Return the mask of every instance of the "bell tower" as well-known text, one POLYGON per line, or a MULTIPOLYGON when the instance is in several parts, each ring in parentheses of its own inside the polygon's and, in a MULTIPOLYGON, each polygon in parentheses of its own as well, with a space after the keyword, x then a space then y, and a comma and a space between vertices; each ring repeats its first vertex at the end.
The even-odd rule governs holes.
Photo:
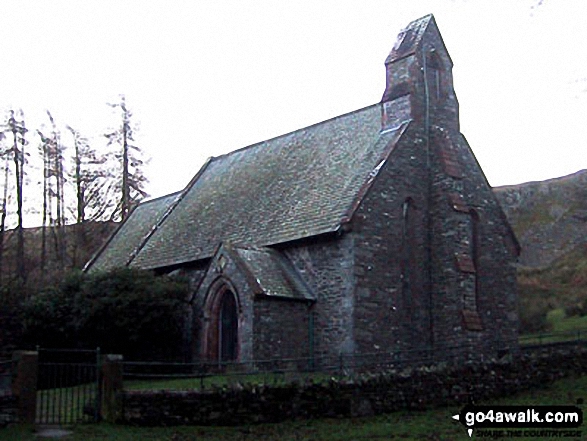
POLYGON ((412 22, 400 32, 393 48, 385 62, 386 70, 386 86, 382 99, 382 131, 391 130, 408 119, 418 120, 429 127, 431 124, 459 131, 458 101, 453 86, 452 70, 453 64, 440 34, 433 15, 428 15, 412 22))

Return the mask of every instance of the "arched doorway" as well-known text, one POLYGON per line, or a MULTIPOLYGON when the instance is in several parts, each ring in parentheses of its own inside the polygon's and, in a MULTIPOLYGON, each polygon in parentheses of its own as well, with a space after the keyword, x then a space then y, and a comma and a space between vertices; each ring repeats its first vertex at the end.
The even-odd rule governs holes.
POLYGON ((205 326, 203 336, 203 342, 204 353, 207 359, 214 362, 226 362, 237 361, 239 354, 239 305, 237 293, 226 280, 220 279, 211 286, 210 293, 205 308, 205 326))
POLYGON ((238 320, 237 307, 234 294, 230 290, 226 290, 222 295, 218 320, 218 347, 219 361, 224 362, 233 361, 237 359, 238 353, 238 320))

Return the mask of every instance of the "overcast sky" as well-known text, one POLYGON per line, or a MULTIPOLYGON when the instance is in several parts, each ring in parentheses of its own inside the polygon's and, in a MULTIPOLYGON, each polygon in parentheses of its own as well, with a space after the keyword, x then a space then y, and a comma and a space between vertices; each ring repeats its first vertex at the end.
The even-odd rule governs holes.
POLYGON ((460 104, 461 127, 492 186, 558 177, 587 167, 587 3, 583 0, 546 0, 536 9, 537 0, 356 0, 297 0, 288 2, 263 0, 41 1, 3 1, 2 5, 0 85, 0 110, 22 107, 29 127, 36 128, 46 119, 45 110, 50 110, 59 125, 76 127, 97 146, 104 144, 103 133, 116 122, 108 105, 124 93, 138 125, 137 142, 152 160, 146 171, 150 181, 147 190, 154 197, 182 189, 209 156, 215 156, 379 102, 385 86, 384 62, 400 30, 413 20, 432 12, 454 63, 454 85, 460 104))

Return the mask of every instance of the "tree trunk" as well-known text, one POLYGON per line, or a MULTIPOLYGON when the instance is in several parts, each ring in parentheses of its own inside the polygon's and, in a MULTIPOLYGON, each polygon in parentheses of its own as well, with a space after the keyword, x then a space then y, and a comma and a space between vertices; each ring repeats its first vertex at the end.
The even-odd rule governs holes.
POLYGON ((23 165, 24 161, 24 142, 22 142, 22 150, 18 150, 18 131, 16 127, 16 123, 13 117, 13 129, 12 127, 14 143, 13 146, 14 152, 15 174, 16 182, 17 204, 17 243, 16 266, 16 274, 17 278, 24 282, 26 279, 26 274, 24 252, 23 212, 22 214, 23 204, 23 175, 24 169, 23 165))
POLYGON ((46 252, 47 236, 47 221, 48 209, 47 205, 48 193, 48 187, 47 183, 49 174, 49 167, 47 151, 47 147, 43 139, 42 151, 43 155, 43 201, 42 224, 42 232, 41 255, 41 276, 44 280, 47 254, 46 252))
POLYGON ((122 188, 122 196, 121 213, 122 221, 126 220, 129 210, 129 181, 128 176, 129 172, 128 149, 128 142, 127 138, 128 132, 128 125, 127 120, 126 109, 123 109, 124 113, 123 132, 123 165, 122 188))
POLYGON ((9 180, 9 160, 7 155, 5 159, 4 176, 4 188, 2 202, 0 224, 0 282, 2 281, 5 270, 3 267, 4 247, 4 236, 6 227, 7 207, 8 188, 9 180))

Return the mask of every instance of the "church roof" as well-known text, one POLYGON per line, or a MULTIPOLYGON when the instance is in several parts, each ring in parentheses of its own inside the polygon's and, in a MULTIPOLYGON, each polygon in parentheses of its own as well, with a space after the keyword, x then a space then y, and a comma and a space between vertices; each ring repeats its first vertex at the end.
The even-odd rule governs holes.
POLYGON ((258 293, 273 298, 281 298, 314 301, 315 297, 308 286, 304 283, 299 274, 292 265, 282 254, 275 250, 267 248, 251 249, 253 248, 235 248, 235 251, 249 274, 254 278, 255 284, 258 288, 258 293))
MULTIPOLYGON (((374 176, 407 127, 406 121, 394 130, 381 133, 381 105, 377 104, 285 135, 262 142, 209 160, 179 197, 167 215, 156 219, 157 227, 153 229, 153 218, 143 230, 152 232, 134 258, 130 256, 131 266, 148 269, 170 266, 211 257, 220 242, 229 241, 237 246, 267 246, 337 231, 350 217, 374 176)), ((140 224, 147 221, 146 210, 133 213, 126 223, 140 224)), ((121 254, 132 247, 127 244, 121 254)))
POLYGON ((171 206, 177 199, 180 193, 174 193, 169 195, 143 202, 134 209, 126 221, 120 225, 94 257, 86 264, 86 269, 91 267, 92 270, 107 271, 114 268, 126 266, 139 249, 143 242, 147 239, 153 228, 160 221, 171 206))

